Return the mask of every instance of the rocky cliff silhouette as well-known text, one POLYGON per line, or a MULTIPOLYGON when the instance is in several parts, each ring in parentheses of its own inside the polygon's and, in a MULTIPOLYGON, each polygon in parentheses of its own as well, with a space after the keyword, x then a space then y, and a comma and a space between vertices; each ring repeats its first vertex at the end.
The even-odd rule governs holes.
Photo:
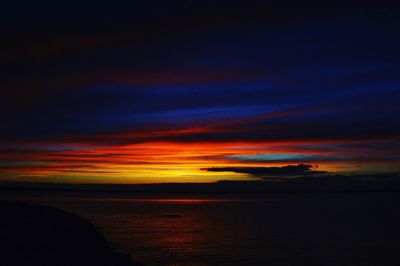
POLYGON ((45 206, 15 202, 0 202, 0 265, 5 266, 85 266, 93 265, 100 266, 137 266, 141 265, 131 261, 129 255, 116 252, 110 247, 104 237, 96 231, 95 227, 89 222, 76 215, 54 208, 45 206))

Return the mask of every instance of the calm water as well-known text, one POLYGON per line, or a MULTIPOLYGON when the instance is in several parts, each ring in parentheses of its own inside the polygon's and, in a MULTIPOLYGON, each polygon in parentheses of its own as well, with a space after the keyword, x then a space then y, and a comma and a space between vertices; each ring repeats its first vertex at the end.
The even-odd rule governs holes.
POLYGON ((1 196, 5 198, 41 203, 63 208, 91 220, 118 250, 130 253, 135 260, 150 266, 165 265, 170 266, 233 265, 400 265, 400 217, 399 213, 400 193, 366 193, 271 195, 226 195, 222 196, 176 195, 127 195, 67 193, 21 193, 17 194, 9 192, 1 196))

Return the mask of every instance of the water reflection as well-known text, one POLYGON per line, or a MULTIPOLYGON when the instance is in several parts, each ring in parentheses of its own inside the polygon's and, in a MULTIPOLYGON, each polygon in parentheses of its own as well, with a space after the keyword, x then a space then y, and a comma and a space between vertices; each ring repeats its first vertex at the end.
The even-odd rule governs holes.
MULTIPOLYGON (((137 237, 136 241, 140 242, 142 247, 149 247, 160 257, 154 257, 149 260, 148 254, 149 250, 143 249, 143 259, 150 265, 195 265, 210 253, 208 243, 213 243, 216 237, 219 237, 214 234, 218 231, 212 229, 213 226, 212 219, 205 214, 198 210, 190 211, 182 207, 182 204, 201 203, 207 203, 207 201, 197 200, 187 200, 171 201, 150 201, 160 203, 169 203, 169 205, 164 205, 160 210, 164 214, 160 215, 143 214, 141 215, 132 215, 126 222, 132 226, 128 229, 138 231, 133 234, 137 237), (166 264, 167 260, 170 264, 166 264)), ((135 252, 139 260, 141 256, 140 252, 135 252)))
POLYGON ((173 195, 139 195, 135 198, 122 198, 120 194, 115 194, 117 198, 106 195, 102 198, 98 194, 79 197, 57 194, 47 198, 42 193, 37 197, 30 197, 26 194, 18 195, 17 199, 55 206, 78 214, 94 222, 118 250, 130 253, 138 261, 148 266, 227 266, 290 265, 400 265, 398 254, 400 234, 398 207, 396 203, 400 201, 400 193, 376 193, 265 195, 258 200, 256 196, 238 195, 232 198, 212 197, 173 195))

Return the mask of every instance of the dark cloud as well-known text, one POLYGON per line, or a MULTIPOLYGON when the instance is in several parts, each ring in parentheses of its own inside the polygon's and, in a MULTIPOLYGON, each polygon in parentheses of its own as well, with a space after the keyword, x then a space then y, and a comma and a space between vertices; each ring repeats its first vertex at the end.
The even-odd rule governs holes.
POLYGON ((290 165, 279 167, 223 167, 203 168, 200 169, 203 170, 213 172, 231 172, 249 174, 261 178, 277 177, 286 176, 300 176, 318 174, 326 173, 322 171, 312 171, 313 165, 297 164, 299 165, 290 165))

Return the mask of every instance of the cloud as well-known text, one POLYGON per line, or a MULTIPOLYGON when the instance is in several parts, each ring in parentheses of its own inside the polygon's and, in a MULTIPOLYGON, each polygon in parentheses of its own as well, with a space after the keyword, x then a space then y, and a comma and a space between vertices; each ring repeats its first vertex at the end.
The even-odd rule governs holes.
POLYGON ((326 173, 323 171, 316 171, 310 170, 314 167, 311 165, 300 164, 296 165, 290 165, 278 167, 223 167, 201 168, 203 170, 213 172, 229 172, 249 174, 261 178, 277 177, 288 176, 300 176, 317 174, 326 173))
POLYGON ((246 162, 263 162, 286 161, 290 161, 295 162, 300 161, 304 162, 319 161, 344 161, 354 159, 350 156, 341 155, 325 154, 315 154, 309 155, 311 154, 293 153, 263 153, 261 154, 248 154, 238 155, 226 156, 230 159, 246 162))

